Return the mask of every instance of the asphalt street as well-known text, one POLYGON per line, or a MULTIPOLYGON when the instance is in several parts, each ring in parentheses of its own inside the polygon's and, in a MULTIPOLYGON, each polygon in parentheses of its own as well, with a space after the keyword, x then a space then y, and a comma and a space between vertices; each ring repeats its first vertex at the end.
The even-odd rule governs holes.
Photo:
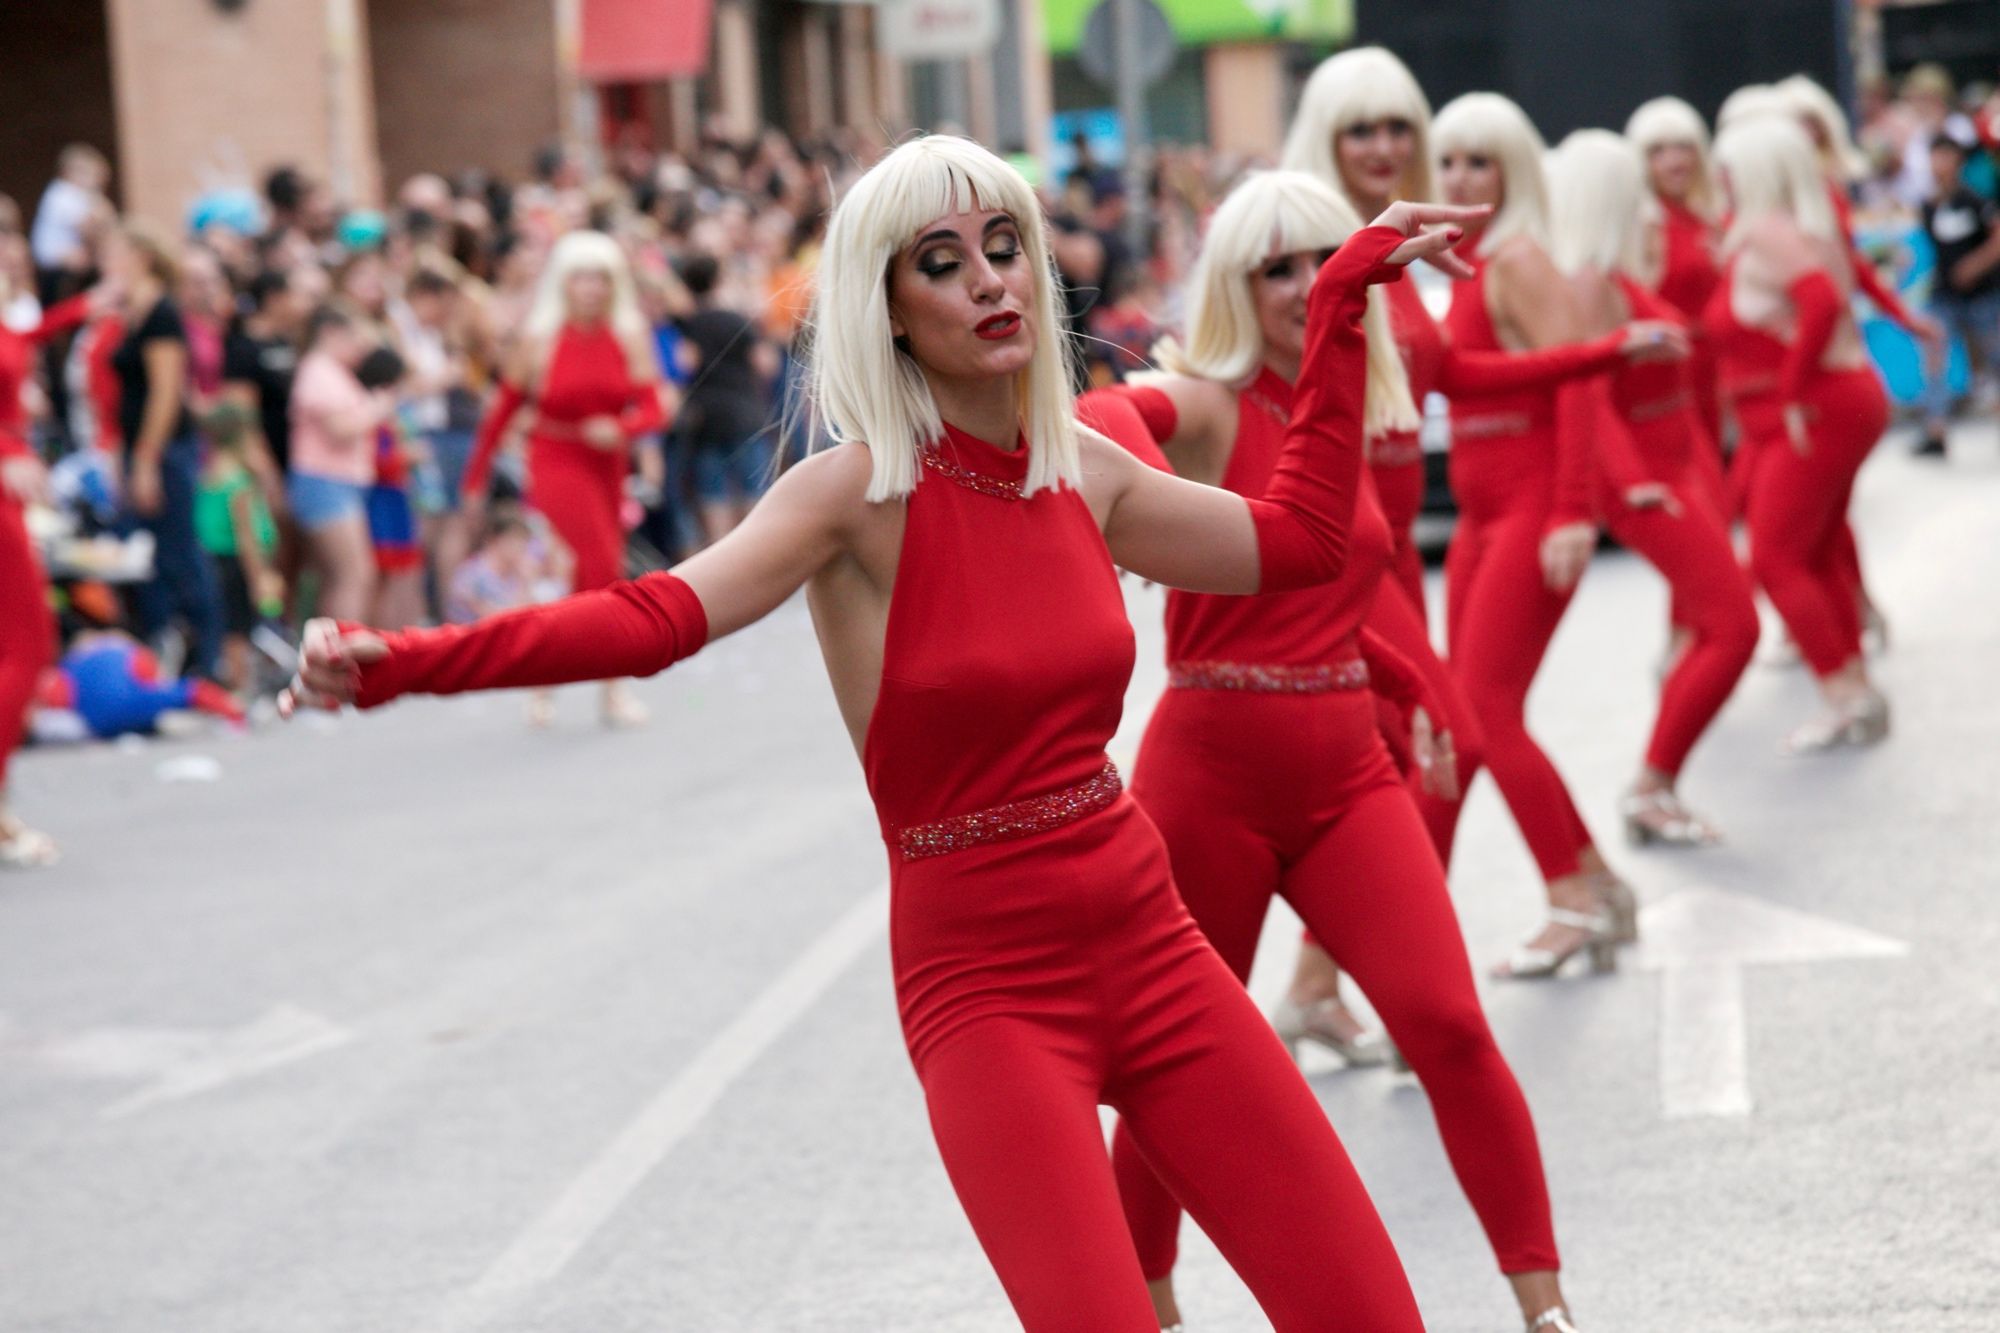
MULTIPOLYGON (((24 756, 15 799, 65 845, 63 866, 0 883, 0 1333, 981 1332, 1014 1326, 938 1164, 895 1021, 884 927, 885 855, 798 600, 641 690, 655 717, 643 733, 602 731, 589 689, 565 691, 554 729, 530 733, 518 697, 406 702, 375 716, 314 719, 253 734, 24 756)), ((1644 895, 1651 942, 1613 977, 1481 988, 1538 1118, 1574 1307, 1585 1330, 1993 1330, 2000 1322, 2000 532, 2000 439, 1990 423, 1962 428, 1948 465, 1912 462, 1899 437, 1879 450, 1858 491, 1857 528, 1894 643, 1877 668, 1895 704, 1895 736, 1877 751, 1782 759, 1775 742, 1814 707, 1803 672, 1756 665, 1691 765, 1683 791, 1730 835, 1709 852, 1626 851, 1614 815, 1648 725, 1665 598, 1656 576, 1622 552, 1598 558, 1544 668, 1531 717, 1608 850, 1644 895)), ((1326 1058, 1307 1071, 1393 1232, 1430 1327, 1445 1333, 1514 1329, 1515 1312, 1412 1081, 1326 1058)), ((1452 883, 1473 958, 1483 969, 1539 920, 1540 887, 1488 780, 1469 806, 1452 883)), ((1192 1333, 1268 1328, 1212 1247, 1190 1234, 1181 1286, 1192 1333)), ((1158 591, 1132 585, 1141 659, 1116 757, 1128 762, 1161 679, 1158 591)), ((1267 1004, 1288 972, 1295 921, 1274 912, 1254 989, 1267 1004)))

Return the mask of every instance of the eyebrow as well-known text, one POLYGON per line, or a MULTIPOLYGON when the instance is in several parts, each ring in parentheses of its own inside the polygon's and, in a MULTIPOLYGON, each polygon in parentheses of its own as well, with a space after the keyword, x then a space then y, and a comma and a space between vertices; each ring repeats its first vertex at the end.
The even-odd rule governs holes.
MULTIPOLYGON (((962 239, 960 233, 950 228, 942 228, 930 232, 918 238, 916 245, 920 246, 939 240, 958 241, 962 239)), ((1015 218, 1009 213, 1001 212, 988 219, 982 229, 982 237, 988 235, 1001 226, 1012 225, 1019 226, 1015 218)))

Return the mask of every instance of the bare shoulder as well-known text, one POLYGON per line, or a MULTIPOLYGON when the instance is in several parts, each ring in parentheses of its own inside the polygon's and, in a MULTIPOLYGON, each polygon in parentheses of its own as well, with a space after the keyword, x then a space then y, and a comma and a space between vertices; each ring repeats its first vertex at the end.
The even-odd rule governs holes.
POLYGON ((836 520, 844 528, 860 521, 870 508, 865 497, 874 471, 868 446, 850 441, 814 453, 787 469, 772 486, 768 498, 776 503, 812 508, 836 520))
POLYGON ((1546 250, 1530 237, 1517 235, 1503 242, 1490 258, 1489 267, 1494 276, 1510 284, 1517 284, 1561 281, 1560 274, 1546 250))

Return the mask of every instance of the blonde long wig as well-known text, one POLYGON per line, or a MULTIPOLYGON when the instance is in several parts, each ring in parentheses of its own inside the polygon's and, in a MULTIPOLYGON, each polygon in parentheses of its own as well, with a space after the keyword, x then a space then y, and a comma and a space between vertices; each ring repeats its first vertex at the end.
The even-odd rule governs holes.
POLYGON ((1308 172, 1330 185, 1360 211, 1360 205, 1349 196, 1338 163, 1336 143, 1339 135, 1354 125, 1395 117, 1409 122, 1414 132, 1414 150, 1395 198, 1429 202, 1434 196, 1431 156, 1431 113, 1429 103, 1413 74, 1396 55, 1377 45, 1343 51, 1323 61, 1305 83, 1294 120, 1284 144, 1280 165, 1286 170, 1308 172))
POLYGON ((1733 219, 1724 240, 1724 250, 1737 250, 1754 223, 1774 213, 1790 217, 1809 235, 1825 240, 1838 240, 1838 225, 1815 148, 1804 129, 1790 116, 1759 116, 1729 125, 1716 140, 1716 164, 1725 177, 1733 206, 1733 219))
POLYGON ((1694 150, 1698 164, 1696 178, 1686 203, 1699 215, 1712 221, 1719 212, 1719 192, 1714 181, 1710 133, 1700 114, 1692 105, 1677 97, 1667 96, 1650 100, 1637 108, 1626 122, 1625 136, 1643 158, 1657 147, 1684 146, 1694 150))
POLYGON ((607 322, 616 332, 629 337, 645 337, 648 330, 628 260, 616 241, 604 232, 580 230, 564 234, 553 246, 538 282, 524 327, 530 336, 539 339, 552 338, 568 319, 566 284, 572 273, 595 270, 607 274, 613 290, 607 322))
POLYGON ((1795 74, 1774 85, 1775 91, 1786 99, 1795 115, 1817 126, 1824 143, 1816 141, 1814 146, 1826 174, 1842 183, 1858 179, 1867 171, 1867 160, 1854 143, 1848 116, 1828 90, 1804 74, 1795 74))
MULTIPOLYGON (((1189 279, 1184 342, 1163 341, 1153 355, 1168 372, 1239 386, 1255 374, 1264 357, 1264 343, 1251 290, 1251 276, 1276 256, 1336 248, 1363 225, 1351 207, 1330 185, 1308 173, 1284 170, 1252 173, 1217 208, 1189 279)), ((1368 339, 1363 428, 1369 437, 1416 429, 1420 422, 1382 298, 1371 291, 1363 325, 1368 339)))
POLYGON ((1029 453, 1025 492, 1079 482, 1081 471, 1065 341, 1056 312, 1056 278, 1039 204, 1019 172, 984 147, 960 136, 928 135, 901 144, 855 181, 831 213, 818 274, 818 291, 809 326, 811 395, 829 435, 836 442, 866 442, 873 462, 867 499, 879 501, 908 496, 920 481, 920 449, 944 433, 940 414, 918 362, 895 345, 889 305, 889 277, 893 262, 930 222, 952 213, 997 209, 1013 216, 1033 280, 1032 305, 1023 315, 1036 334, 1032 362, 1016 379, 1017 398, 1029 453))
POLYGON ((1500 163, 1504 186, 1503 201, 1479 239, 1477 253, 1489 256, 1510 239, 1525 235, 1547 250, 1549 243, 1548 201, 1543 162, 1547 149, 1543 138, 1524 111, 1510 99, 1494 92, 1474 92, 1457 97, 1440 111, 1432 127, 1432 150, 1436 162, 1454 151, 1488 157, 1500 163))
POLYGON ((1559 270, 1572 276, 1588 268, 1607 275, 1620 273, 1643 278, 1645 257, 1643 221, 1650 198, 1643 160, 1635 147, 1623 137, 1607 130, 1586 128, 1568 135, 1550 156, 1548 173, 1551 205, 1552 257, 1559 270))
POLYGON ((1745 85, 1731 92, 1719 106, 1715 122, 1717 136, 1731 126, 1759 117, 1771 115, 1796 115, 1793 102, 1774 85, 1758 83, 1745 85))

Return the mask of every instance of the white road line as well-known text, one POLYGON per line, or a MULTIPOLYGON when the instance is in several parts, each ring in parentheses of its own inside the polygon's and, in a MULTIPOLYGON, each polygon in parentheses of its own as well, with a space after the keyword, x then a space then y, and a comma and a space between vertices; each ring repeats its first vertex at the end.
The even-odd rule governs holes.
POLYGON ((1701 1116, 1744 1116, 1752 1110, 1747 1069, 1746 1026, 1740 966, 1730 961, 1712 965, 1688 965, 1665 970, 1662 987, 1660 1083, 1663 1113, 1670 1118, 1701 1116))
POLYGON ((588 1164, 546 1212, 524 1229, 486 1271, 421 1327, 421 1333, 471 1333, 555 1277, 674 1148, 696 1128, 727 1091, 886 929, 888 891, 884 886, 856 903, 833 923, 733 1021, 719 1032, 588 1164))

